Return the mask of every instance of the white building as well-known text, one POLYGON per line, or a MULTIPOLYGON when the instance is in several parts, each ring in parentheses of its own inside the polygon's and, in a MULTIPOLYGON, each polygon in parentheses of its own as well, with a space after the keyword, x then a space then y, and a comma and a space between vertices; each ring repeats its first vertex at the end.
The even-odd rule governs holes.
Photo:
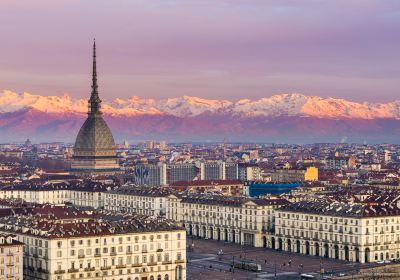
POLYGON ((4 279, 23 280, 23 243, 16 240, 15 235, 7 234, 0 234, 0 279, 4 279))
POLYGON ((114 187, 113 185, 102 184, 97 182, 70 182, 68 183, 55 183, 33 184, 29 184, 13 185, 5 187, 0 190, 0 199, 22 199, 27 202, 42 204, 62 204, 69 202, 79 206, 87 206, 96 208, 100 208, 104 206, 104 193, 114 187))
POLYGON ((169 280, 186 279, 186 238, 184 230, 165 220, 142 216, 118 215, 108 215, 97 212, 81 212, 73 208, 59 207, 53 206, 54 208, 41 209, 40 214, 36 214, 34 209, 32 215, 17 215, 0 219, 0 231, 6 233, 13 232, 19 240, 25 243, 24 254, 24 279, 49 279, 53 280, 70 279, 121 280, 140 280, 145 279, 154 280, 158 279, 169 280))
POLYGON ((212 196, 200 195, 181 196, 172 195, 167 198, 167 218, 177 221, 181 225, 186 228, 188 234, 216 240, 223 240, 235 243, 260 247, 263 245, 262 238, 265 234, 271 234, 274 229, 274 209, 289 202, 285 200, 279 199, 247 199, 240 197, 212 196))
POLYGON ((256 165, 252 164, 239 164, 238 169, 238 177, 240 180, 249 181, 258 181, 262 179, 262 177, 261 175, 262 171, 260 167, 256 165))
POLYGON ((285 206, 275 211, 275 236, 265 236, 265 247, 311 255, 363 263, 381 260, 390 260, 400 258, 400 211, 398 207, 373 204, 367 205, 322 201, 302 201, 285 206))
POLYGON ((149 215, 154 216, 164 216, 166 212, 166 198, 171 192, 166 189, 144 187, 126 186, 128 187, 123 187, 104 193, 104 209, 126 213, 133 213, 149 215))

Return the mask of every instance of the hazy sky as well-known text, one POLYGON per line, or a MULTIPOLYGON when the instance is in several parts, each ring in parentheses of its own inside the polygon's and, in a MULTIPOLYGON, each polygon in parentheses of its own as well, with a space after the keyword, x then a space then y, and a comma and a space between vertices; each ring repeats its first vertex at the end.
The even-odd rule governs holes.
POLYGON ((136 95, 143 97, 163 98, 190 95, 208 98, 219 98, 232 99, 265 97, 284 92, 299 92, 309 95, 330 96, 360 101, 387 101, 400 98, 400 0, 175 0, 25 0, 0 0, 0 88, 46 95, 58 95, 66 92, 75 97, 86 97, 90 92, 91 46, 94 36, 98 45, 98 65, 100 93, 104 99, 124 98, 136 95))

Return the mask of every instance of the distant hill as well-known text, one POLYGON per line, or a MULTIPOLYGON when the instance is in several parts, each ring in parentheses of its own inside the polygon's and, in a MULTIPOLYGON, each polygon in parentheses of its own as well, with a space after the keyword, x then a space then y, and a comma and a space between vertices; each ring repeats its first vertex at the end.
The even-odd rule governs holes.
MULTIPOLYGON (((400 142, 400 101, 385 103, 360 103, 339 99, 308 96, 296 93, 290 94, 286 93, 256 100, 243 99, 235 102, 224 100, 212 100, 187 96, 159 100, 142 98, 135 96, 128 99, 116 99, 110 102, 103 102, 103 112, 118 142, 124 139, 136 140, 153 139, 165 139, 171 141, 222 141, 225 137, 231 141, 294 142, 337 142, 345 138, 352 142, 400 142)), ((39 141, 73 141, 81 125, 86 117, 87 101, 83 99, 75 100, 68 96, 43 96, 26 93, 20 94, 4 90, 0 95, 0 142, 19 141, 29 138, 39 141)))

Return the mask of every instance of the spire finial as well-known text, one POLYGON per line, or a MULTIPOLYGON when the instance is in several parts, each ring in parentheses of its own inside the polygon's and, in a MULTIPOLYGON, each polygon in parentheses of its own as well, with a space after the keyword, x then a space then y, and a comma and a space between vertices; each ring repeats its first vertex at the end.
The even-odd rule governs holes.
POLYGON ((97 93, 97 77, 96 60, 96 43, 94 38, 93 43, 93 61, 92 78, 92 94, 93 92, 97 93))
POLYGON ((100 106, 101 100, 98 95, 97 75, 96 62, 96 46, 95 37, 93 40, 93 55, 92 76, 92 86, 91 96, 89 100, 89 114, 97 114, 101 113, 100 110, 100 106))

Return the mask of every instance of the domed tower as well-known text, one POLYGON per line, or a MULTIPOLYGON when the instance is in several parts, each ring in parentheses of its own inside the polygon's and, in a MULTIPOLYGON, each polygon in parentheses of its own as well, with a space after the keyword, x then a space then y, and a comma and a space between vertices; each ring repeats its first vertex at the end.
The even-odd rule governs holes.
POLYGON ((93 48, 93 61, 92 84, 92 89, 90 98, 88 102, 88 116, 81 128, 77 136, 74 147, 74 153, 71 165, 71 173, 78 175, 112 174, 120 172, 114 139, 112 134, 107 124, 102 117, 101 106, 101 100, 98 94, 96 62, 96 45, 94 41, 93 48))

